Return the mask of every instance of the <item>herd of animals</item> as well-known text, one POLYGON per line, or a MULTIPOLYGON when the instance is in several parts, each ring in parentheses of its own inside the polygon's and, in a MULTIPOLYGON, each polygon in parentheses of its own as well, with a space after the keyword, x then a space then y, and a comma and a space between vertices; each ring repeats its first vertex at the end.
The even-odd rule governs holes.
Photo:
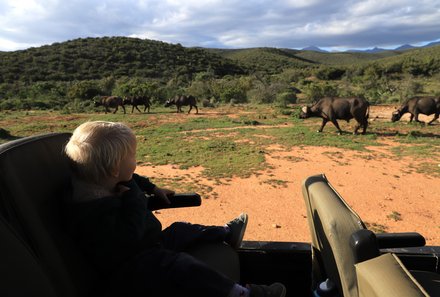
MULTIPOLYGON (((117 96, 99 96, 95 98, 94 103, 95 107, 102 106, 105 108, 105 113, 110 112, 110 108, 115 108, 113 114, 117 112, 120 106, 126 114, 125 105, 132 105, 132 114, 135 108, 140 112, 142 111, 137 107, 144 105, 144 113, 148 108, 148 113, 150 112, 151 102, 148 96, 128 96, 124 98, 117 96)), ((178 113, 182 111, 181 107, 190 105, 189 114, 193 107, 196 109, 196 113, 198 113, 197 101, 195 97, 191 95, 176 95, 175 97, 167 100, 165 104, 165 107, 176 105, 178 113)))
MULTIPOLYGON (((317 132, 322 132, 328 121, 332 122, 341 134, 342 132, 337 120, 346 120, 348 123, 351 119, 355 119, 357 123, 353 133, 357 134, 359 129, 362 128, 362 134, 365 134, 368 126, 370 103, 365 99, 358 97, 347 98, 329 97, 324 97, 312 105, 302 107, 299 116, 302 120, 311 117, 318 117, 322 118, 322 124, 317 132)), ((429 116, 434 114, 434 118, 427 123, 430 125, 439 118, 440 112, 440 97, 430 96, 418 96, 409 99, 392 113, 391 120, 393 122, 399 121, 403 114, 410 113, 410 122, 414 121, 421 123, 425 123, 419 120, 419 114, 423 114, 429 116)), ((135 108, 140 112, 139 106, 144 105, 144 113, 147 109, 150 113, 151 102, 147 96, 136 96, 123 98, 118 96, 101 96, 94 101, 96 106, 104 106, 106 113, 110 112, 109 108, 115 108, 113 114, 117 112, 119 105, 126 114, 125 105, 132 105, 132 114, 135 108)), ((198 111, 196 98, 191 95, 178 95, 166 101, 165 107, 175 105, 178 113, 182 112, 182 106, 190 106, 188 113, 190 113, 193 107, 198 111)))

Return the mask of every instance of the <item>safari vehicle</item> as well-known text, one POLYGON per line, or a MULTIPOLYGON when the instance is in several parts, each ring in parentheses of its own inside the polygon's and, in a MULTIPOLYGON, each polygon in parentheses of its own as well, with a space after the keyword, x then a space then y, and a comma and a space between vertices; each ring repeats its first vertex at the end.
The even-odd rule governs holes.
MULTIPOLYGON (((307 178, 303 183, 302 190, 307 209, 312 242, 283 242, 245 241, 237 252, 226 245, 203 245, 190 252, 241 283, 252 283, 267 284, 277 281, 286 284, 288 296, 351 296, 440 296, 440 282, 439 265, 440 247, 425 246, 425 239, 419 233, 375 234, 368 230, 360 218, 345 202, 322 174, 307 178), (327 279, 334 284, 335 290, 326 293, 315 289, 327 279)), ((70 169, 62 148, 70 137, 70 133, 54 133, 13 140, 0 146, 0 297, 26 296, 63 297, 100 296, 93 289, 97 276, 63 229, 60 198, 64 188, 70 183, 70 169)), ((192 206, 200 205, 201 199, 196 195, 176 195, 173 207, 192 206)))

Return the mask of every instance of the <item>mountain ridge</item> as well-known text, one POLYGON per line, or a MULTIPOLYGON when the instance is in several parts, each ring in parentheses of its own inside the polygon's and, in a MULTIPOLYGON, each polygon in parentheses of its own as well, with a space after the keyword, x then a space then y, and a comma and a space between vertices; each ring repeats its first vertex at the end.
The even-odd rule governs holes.
POLYGON ((414 46, 410 44, 404 44, 392 49, 381 48, 376 46, 372 48, 364 49, 350 49, 343 51, 328 51, 320 48, 320 47, 312 45, 309 46, 301 49, 302 50, 306 50, 319 52, 326 53, 342 53, 346 52, 359 53, 378 53, 388 51, 403 51, 413 49, 430 47, 438 45, 440 45, 440 41, 435 41, 437 42, 431 42, 425 45, 421 46, 414 46))

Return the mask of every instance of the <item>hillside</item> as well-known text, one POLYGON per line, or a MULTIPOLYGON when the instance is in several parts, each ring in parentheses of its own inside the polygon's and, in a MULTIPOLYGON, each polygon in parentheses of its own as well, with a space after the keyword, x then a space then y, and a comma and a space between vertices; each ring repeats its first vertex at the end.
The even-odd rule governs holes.
POLYGON ((235 61, 254 71, 261 71, 271 73, 269 74, 279 73, 288 68, 302 68, 312 66, 317 62, 297 55, 300 51, 287 49, 267 48, 250 48, 248 49, 207 49, 208 51, 219 54, 224 57, 235 61))
POLYGON ((328 65, 349 65, 379 60, 387 57, 400 55, 403 52, 395 51, 387 51, 376 53, 349 52, 342 52, 328 53, 312 51, 302 51, 297 54, 298 57, 312 61, 316 63, 328 65))
POLYGON ((129 76, 134 76, 156 78, 167 78, 176 75, 190 75, 210 69, 217 75, 222 76, 228 74, 243 74, 247 71, 233 61, 202 49, 192 48, 187 48, 177 45, 156 41, 122 37, 105 37, 103 38, 93 38, 77 39, 61 43, 55 43, 51 45, 14 52, 0 52, 0 83, 18 81, 32 82, 39 81, 63 81, 99 79, 110 76, 116 77, 129 76))
POLYGON ((343 66, 354 65, 376 61, 380 63, 394 63, 401 62, 410 58, 418 60, 425 60, 431 58, 440 59, 440 44, 434 44, 420 48, 405 48, 405 50, 389 50, 371 53, 365 52, 320 52, 312 50, 298 50, 288 49, 266 48, 228 49, 206 49, 209 51, 238 62, 251 69, 255 69, 261 71, 268 71, 274 73, 281 72, 281 69, 322 65, 343 66))
POLYGON ((199 72, 211 71, 217 76, 246 74, 257 71, 269 74, 276 74, 290 68, 313 68, 318 65, 346 66, 351 65, 355 66, 373 61, 391 65, 407 63, 411 60, 430 63, 429 70, 434 72, 439 71, 431 68, 437 67, 440 57, 440 46, 436 46, 400 51, 388 51, 377 53, 345 52, 331 53, 301 50, 269 48, 223 49, 187 48, 179 45, 157 41, 123 37, 104 37, 102 38, 83 38, 25 50, 12 52, 0 52, 0 83, 51 81, 65 81, 101 79, 107 77, 137 77, 162 79, 166 81, 173 77, 185 75, 191 80, 192 75, 199 72))
POLYGON ((87 101, 98 95, 149 95, 159 104, 177 94, 190 93, 209 102, 268 103, 286 104, 302 100, 312 100, 324 96, 345 96, 355 94, 363 95, 372 102, 394 102, 415 94, 440 94, 440 84, 437 79, 440 72, 440 45, 430 47, 375 53, 347 52, 333 53, 288 49, 270 48, 224 49, 190 48, 158 41, 124 37, 102 37, 77 39, 36 48, 12 52, 0 52, 0 110, 40 108, 63 108, 67 105, 76 110, 86 110, 90 105, 79 101, 87 101), (303 93, 298 98, 294 90, 299 90, 303 93))
POLYGON ((276 73, 283 69, 290 68, 313 66, 318 64, 331 65, 349 65, 373 61, 388 57, 397 56, 403 53, 402 51, 387 51, 376 53, 350 52, 337 52, 333 53, 327 52, 320 52, 312 50, 298 50, 288 49, 266 48, 249 48, 247 49, 208 49, 208 51, 215 53, 243 64, 248 68, 255 69, 260 71, 265 70, 269 70, 276 73))
POLYGON ((431 76, 440 72, 440 45, 429 46, 429 47, 413 49, 405 51, 399 56, 394 56, 381 59, 380 62, 389 72, 393 72, 397 73, 406 72, 412 75, 416 75, 431 76))

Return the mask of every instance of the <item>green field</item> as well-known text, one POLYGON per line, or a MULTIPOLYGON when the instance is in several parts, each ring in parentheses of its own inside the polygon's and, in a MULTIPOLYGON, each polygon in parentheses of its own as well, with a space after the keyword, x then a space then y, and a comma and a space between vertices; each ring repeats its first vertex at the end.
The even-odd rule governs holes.
POLYGON ((195 166, 201 166, 205 168, 203 175, 208 178, 222 178, 236 176, 244 177, 263 169, 268 165, 265 163, 268 146, 276 144, 286 149, 295 146, 326 146, 359 151, 367 151, 369 146, 379 146, 383 140, 394 141, 397 145, 392 149, 393 157, 409 156, 420 161, 420 167, 416 170, 434 176, 440 176, 440 125, 437 121, 433 126, 425 126, 403 122, 391 123, 387 121, 375 121, 371 123, 366 135, 352 135, 354 122, 347 123, 340 121, 341 128, 347 132, 340 136, 332 124, 328 123, 323 133, 316 133, 320 123, 320 118, 301 120, 297 118, 298 106, 281 109, 265 105, 254 105, 231 106, 227 105, 219 108, 202 109, 199 115, 176 114, 173 109, 153 108, 151 114, 131 113, 124 114, 120 111, 116 114, 92 113, 64 114, 57 111, 3 111, 0 115, 0 143, 27 136, 52 132, 72 132, 76 126, 86 121, 93 120, 119 121, 127 124, 134 130, 138 140, 138 162, 156 165, 173 164, 183 169, 195 166))

